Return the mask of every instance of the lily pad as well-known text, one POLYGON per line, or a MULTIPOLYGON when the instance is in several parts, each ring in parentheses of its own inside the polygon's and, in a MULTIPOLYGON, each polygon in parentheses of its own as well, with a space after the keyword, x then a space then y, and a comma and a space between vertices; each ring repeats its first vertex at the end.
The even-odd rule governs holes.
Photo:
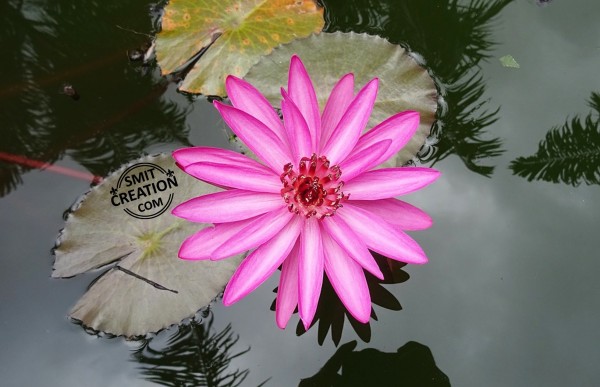
POLYGON ((250 0, 246 1, 232 0, 213 1, 203 0, 171 0, 165 10, 162 20, 162 31, 158 34, 156 42, 156 57, 164 75, 180 70, 199 55, 201 55, 179 87, 183 91, 208 95, 225 96, 224 80, 227 75, 232 74, 241 77, 258 61, 261 56, 269 54, 274 47, 322 30, 324 24, 323 11, 313 0, 250 0))
POLYGON ((355 80, 355 92, 374 77, 379 78, 379 91, 372 114, 367 127, 369 129, 393 115, 404 110, 414 110, 419 112, 421 121, 418 131, 410 141, 397 155, 394 160, 389 161, 385 166, 400 166, 413 159, 425 142, 435 118, 438 98, 436 86, 431 76, 416 57, 398 45, 392 44, 383 38, 365 34, 335 32, 337 33, 323 33, 294 41, 288 44, 277 47, 271 54, 263 58, 246 74, 245 79, 259 89, 267 98, 273 106, 278 107, 281 99, 280 87, 287 85, 289 63, 291 55, 296 54, 302 59, 313 82, 319 103, 322 110, 335 83, 346 73, 353 73, 355 80))
POLYGON ((172 206, 190 198, 217 191, 213 186, 197 180, 180 171, 169 154, 156 156, 147 156, 114 172, 86 194, 72 209, 57 242, 52 278, 70 277, 112 264, 90 287, 68 314, 71 318, 96 331, 129 337, 140 336, 165 328, 195 314, 200 309, 206 306, 221 292, 241 260, 241 256, 221 261, 183 261, 176 256, 182 242, 186 237, 201 229, 203 225, 186 222, 169 214, 172 206))

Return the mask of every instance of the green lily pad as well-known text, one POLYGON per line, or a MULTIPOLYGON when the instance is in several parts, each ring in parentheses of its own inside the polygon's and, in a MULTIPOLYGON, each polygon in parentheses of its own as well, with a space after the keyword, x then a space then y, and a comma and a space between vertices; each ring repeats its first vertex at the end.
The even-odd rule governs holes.
POLYGON ((213 1, 203 0, 171 0, 165 10, 162 20, 162 31, 158 34, 156 42, 156 57, 164 75, 179 70, 201 53, 200 57, 183 81, 179 88, 183 91, 208 95, 225 96, 224 80, 227 75, 232 74, 241 77, 258 61, 261 56, 269 54, 274 47, 300 37, 304 37, 314 32, 320 32, 324 25, 323 10, 312 0, 250 0, 246 1, 232 0, 213 1))
POLYGON ((413 159, 425 142, 434 121, 437 108, 438 96, 435 84, 428 72, 416 58, 399 45, 392 44, 383 38, 365 34, 335 32, 337 33, 323 33, 294 41, 276 48, 271 54, 265 57, 248 72, 245 79, 259 89, 275 107, 279 107, 281 96, 280 87, 287 85, 289 62, 292 55, 297 54, 302 60, 313 82, 319 103, 322 111, 333 86, 345 73, 353 73, 355 78, 355 93, 372 78, 379 77, 379 92, 367 129, 371 128, 393 115, 404 110, 414 110, 420 113, 420 125, 418 131, 406 146, 394 158, 383 166, 400 166, 413 159))
POLYGON ((214 187, 191 177, 179 170, 170 155, 146 156, 116 171, 91 190, 74 206, 58 239, 52 278, 70 277, 112 264, 91 286, 71 310, 69 316, 95 331, 130 337, 141 336, 167 327, 193 315, 220 294, 241 260, 241 256, 221 261, 183 261, 176 256, 183 239, 204 227, 172 216, 170 212, 173 206, 190 198, 217 191, 214 187))

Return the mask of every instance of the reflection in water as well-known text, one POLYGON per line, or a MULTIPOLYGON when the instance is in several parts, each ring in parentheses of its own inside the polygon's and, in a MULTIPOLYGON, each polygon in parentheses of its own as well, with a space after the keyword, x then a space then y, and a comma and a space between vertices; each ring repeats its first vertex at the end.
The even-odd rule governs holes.
POLYGON ((527 178, 528 181, 541 180, 556 183, 560 182, 576 186, 583 182, 587 184, 600 184, 600 93, 592 93, 589 104, 596 114, 590 113, 583 121, 578 117, 564 123, 562 127, 554 127, 546 135, 545 139, 540 142, 538 150, 534 155, 526 157, 520 157, 512 161, 510 167, 515 175, 527 178))
POLYGON ((488 58, 489 49, 493 44, 488 33, 488 24, 511 0, 472 1, 469 5, 460 5, 458 0, 407 0, 400 2, 393 0, 323 0, 327 11, 328 24, 326 31, 354 31, 380 35, 395 43, 404 43, 423 56, 438 81, 448 107, 439 111, 440 119, 434 126, 432 134, 439 139, 433 149, 424 149, 421 158, 425 161, 436 162, 456 153, 470 170, 489 177, 495 167, 481 164, 481 160, 502 154, 501 142, 498 138, 484 139, 484 128, 495 121, 498 110, 486 111, 486 101, 482 99, 485 89, 479 70, 480 62, 488 58))
MULTIPOLYGON (((341 339, 345 318, 347 318, 350 324, 358 336, 365 342, 369 342, 371 335, 370 323, 362 324, 349 314, 335 292, 326 275, 325 275, 315 317, 311 327, 318 323, 318 343, 322 345, 330 329, 333 342, 338 345, 341 339)), ((383 281, 365 271, 365 275, 371 297, 371 302, 388 310, 400 311, 402 307, 396 297, 381 284, 395 284, 404 282, 409 279, 409 275, 402 269, 406 264, 382 256, 376 253, 372 253, 379 267, 384 275, 383 281)), ((296 334, 300 336, 306 332, 301 321, 297 323, 296 334)), ((377 321, 376 313, 372 308, 370 317, 377 321)), ((272 302, 271 310, 275 311, 275 301, 272 302)))
POLYGON ((437 386, 450 386, 449 378, 436 366, 431 350, 427 346, 412 341, 399 348, 396 353, 388 353, 370 348, 359 351, 353 351, 357 344, 355 340, 341 346, 317 374, 300 382, 299 387, 375 386, 382 387, 409 386, 430 387, 437 386))
POLYGON ((154 341, 159 341, 160 336, 146 340, 142 344, 131 356, 142 365, 141 371, 146 379, 161 385, 177 387, 188 386, 232 387, 241 385, 250 370, 234 371, 228 369, 231 360, 248 352, 249 349, 233 354, 229 353, 240 337, 234 335, 229 324, 223 331, 215 333, 212 328, 212 316, 203 323, 192 320, 189 324, 180 325, 162 346, 154 341))
MULTIPOLYGON (((0 1, 0 35, 7 37, 4 41, 3 71, 0 75, 0 139, 0 152, 44 163, 53 163, 68 155, 86 167, 92 174, 103 176, 125 162, 138 157, 147 148, 158 143, 175 142, 188 145, 185 121, 186 110, 165 99, 163 95, 168 85, 155 68, 149 77, 146 66, 132 64, 127 57, 127 49, 141 45, 148 37, 117 28, 116 24, 124 24, 138 31, 151 31, 153 27, 148 17, 121 19, 133 14, 148 15, 147 2, 140 0, 124 2, 114 0, 99 3, 57 2, 32 5, 30 1, 0 1)), ((7 194, 21 182, 21 175, 33 166, 19 163, 0 161, 0 196, 7 194)))

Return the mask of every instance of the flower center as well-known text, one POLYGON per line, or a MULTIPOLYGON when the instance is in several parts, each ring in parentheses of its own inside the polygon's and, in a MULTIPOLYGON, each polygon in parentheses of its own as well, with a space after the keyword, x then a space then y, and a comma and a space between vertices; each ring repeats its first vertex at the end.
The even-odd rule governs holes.
POLYGON ((294 171, 292 163, 286 164, 281 175, 283 186, 281 194, 288 207, 289 211, 302 215, 308 218, 314 216, 320 219, 324 217, 334 215, 337 209, 342 206, 341 202, 349 197, 341 192, 344 182, 339 180, 342 173, 338 165, 330 166, 330 161, 324 156, 317 157, 314 153, 310 158, 304 156, 299 163, 298 172, 294 171))

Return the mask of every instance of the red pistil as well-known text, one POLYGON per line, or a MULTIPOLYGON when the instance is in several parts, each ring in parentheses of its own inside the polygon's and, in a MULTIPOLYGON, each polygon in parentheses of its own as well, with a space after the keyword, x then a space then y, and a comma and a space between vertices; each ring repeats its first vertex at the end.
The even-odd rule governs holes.
POLYGON ((299 163, 298 173, 294 171, 292 163, 285 165, 281 178, 283 185, 281 194, 288 207, 289 211, 309 217, 315 216, 320 219, 324 217, 334 215, 337 209, 342 206, 341 202, 349 197, 341 192, 344 182, 339 180, 342 173, 338 165, 330 166, 330 163, 325 156, 318 157, 315 153, 309 158, 304 156, 299 163))

